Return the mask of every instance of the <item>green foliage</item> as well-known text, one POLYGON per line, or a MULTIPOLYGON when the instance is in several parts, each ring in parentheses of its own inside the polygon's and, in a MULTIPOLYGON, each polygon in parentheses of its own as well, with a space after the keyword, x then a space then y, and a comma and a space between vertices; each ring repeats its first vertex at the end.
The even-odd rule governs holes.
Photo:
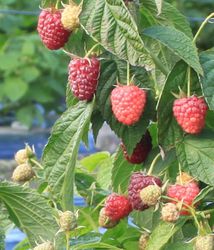
MULTIPOLYGON (((56 244, 56 250, 64 249, 66 235, 68 249, 137 249, 140 235, 146 232, 150 235, 146 250, 174 250, 193 249, 194 241, 186 244, 200 233, 210 233, 214 223, 214 202, 213 198, 214 178, 214 124, 213 100, 214 92, 213 81, 214 49, 199 53, 187 20, 175 7, 166 1, 142 0, 139 7, 135 1, 130 2, 119 0, 84 0, 80 21, 80 28, 72 33, 64 52, 84 57, 87 51, 97 44, 96 51, 101 63, 100 75, 95 96, 92 102, 80 101, 75 98, 68 82, 65 95, 66 78, 63 83, 59 84, 60 77, 65 74, 67 60, 64 61, 61 52, 48 53, 41 45, 37 36, 33 34, 31 29, 21 36, 17 30, 17 37, 1 41, 0 59, 4 62, 0 65, 0 71, 4 72, 1 78, 3 82, 0 86, 0 102, 4 101, 7 105, 15 105, 17 118, 27 124, 31 123, 33 117, 40 115, 35 111, 34 102, 42 102, 47 110, 58 106, 57 98, 63 93, 66 97, 67 109, 56 122, 44 151, 40 165, 35 158, 30 160, 36 175, 33 188, 1 181, 0 186, 1 218, 5 221, 0 230, 0 240, 10 224, 9 219, 27 234, 28 240, 21 242, 16 249, 22 250, 33 247, 35 243, 49 240, 56 244), (192 204, 189 217, 181 216, 175 224, 161 221, 161 207, 166 201, 166 197, 161 197, 158 206, 142 211, 133 211, 127 219, 123 219, 113 228, 100 233, 98 224, 99 212, 105 203, 106 196, 112 192, 127 195, 130 176, 135 171, 143 171, 160 177, 164 184, 168 182, 174 184, 179 171, 184 171, 192 175, 199 183, 201 191, 192 204), (78 160, 78 151, 81 140, 88 145, 88 132, 92 128, 95 140, 104 122, 108 123, 112 129, 125 145, 130 156, 147 129, 151 132, 153 147, 145 162, 137 165, 127 162, 120 147, 112 156, 107 152, 98 152, 78 160), (138 122, 131 126, 125 126, 117 121, 113 114, 110 99, 111 92, 118 82, 123 85, 131 82, 147 91, 147 101, 145 111, 138 122), (188 135, 183 132, 173 116, 172 107, 180 88, 184 92, 190 91, 190 95, 204 96, 209 108, 204 131, 198 135, 188 135), (58 220, 59 211, 71 210, 78 213, 78 228, 66 234, 59 232, 58 220), (78 194, 85 199, 86 207, 74 207, 74 198, 78 194), (42 82, 43 88, 37 83, 42 82)), ((43 0, 40 5, 44 7, 62 6, 57 0, 43 0)), ((12 6, 24 6, 12 0, 6 3, 12 6)), ((4 21, 1 25, 4 33, 9 32, 4 21)), ((12 24, 15 19, 11 18, 8 22, 12 24)), ((8 107, 4 112, 8 112, 8 107)))

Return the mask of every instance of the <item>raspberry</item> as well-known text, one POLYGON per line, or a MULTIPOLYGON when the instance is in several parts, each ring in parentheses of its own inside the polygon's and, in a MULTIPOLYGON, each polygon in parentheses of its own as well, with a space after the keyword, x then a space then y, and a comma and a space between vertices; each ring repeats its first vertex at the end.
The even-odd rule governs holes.
POLYGON ((74 95, 80 100, 85 100, 89 101, 92 99, 97 87, 99 75, 100 73, 100 63, 96 57, 91 57, 93 58, 76 58, 72 60, 71 61, 69 65, 69 80, 70 86, 74 95))
POLYGON ((146 102, 146 92, 138 87, 133 85, 128 86, 124 86, 118 85, 117 86, 112 92, 110 97, 112 106, 112 109, 113 113, 118 121, 126 125, 132 125, 139 121, 140 118, 144 111, 145 106, 146 102))
POLYGON ((174 199, 178 201, 170 201, 173 203, 178 205, 182 204, 182 208, 180 212, 181 215, 187 215, 190 213, 184 209, 188 209, 188 207, 184 205, 187 204, 188 206, 192 206, 192 204, 196 196, 199 194, 200 190, 198 186, 195 182, 190 182, 190 183, 183 185, 178 184, 172 185, 168 187, 167 194, 169 197, 174 199))
POLYGON ((15 155, 15 160, 20 166, 20 164, 27 163, 28 159, 29 159, 35 155, 33 149, 31 149, 31 147, 27 145, 26 145, 25 149, 22 149, 18 151, 17 152, 15 155))
POLYGON ((214 235, 208 235, 204 236, 198 236, 196 239, 195 244, 195 248, 193 249, 198 250, 213 250, 214 248, 214 235))
POLYGON ((17 166, 12 175, 12 180, 16 182, 24 182, 28 181, 34 177, 35 175, 35 174, 32 168, 29 164, 25 163, 23 164, 22 164, 18 166, 17 166))
POLYGON ((103 208, 100 210, 99 219, 99 225, 104 228, 112 228, 116 226, 119 222, 119 220, 115 221, 111 220, 106 214, 106 212, 105 208, 103 208))
POLYGON ((133 173, 130 179, 128 190, 129 199, 132 205, 133 209, 140 210, 142 211, 148 208, 149 208, 149 206, 143 203, 140 197, 140 194, 141 190, 150 185, 158 185, 160 188, 162 185, 162 183, 160 179, 154 176, 145 175, 145 174, 140 172, 137 172, 133 173))
POLYGON ((124 156, 127 160, 129 162, 135 164, 140 164, 145 161, 148 155, 152 148, 152 140, 150 135, 148 131, 147 131, 145 135, 143 136, 141 140, 136 146, 131 156, 129 156, 126 149, 124 144, 122 142, 121 146, 123 150, 124 156))
POLYGON ((116 221, 117 221, 129 215, 129 214, 132 210, 132 207, 129 201, 125 196, 119 195, 115 193, 113 193, 107 197, 105 204, 105 210, 106 214, 111 220, 116 221))
POLYGON ((159 186, 155 185, 150 185, 144 188, 140 191, 140 197, 142 201, 145 205, 151 206, 156 205, 161 196, 161 188, 159 186))
POLYGON ((139 240, 139 250, 145 250, 149 239, 149 235, 147 234, 142 234, 139 240))
POLYGON ((42 10, 39 16, 38 24, 37 29, 42 41, 47 48, 51 50, 56 50, 62 48, 68 40, 70 35, 70 31, 64 29, 61 22, 61 12, 60 10, 52 9, 46 9, 42 10))
POLYGON ((40 244, 34 248, 32 249, 35 250, 54 250, 54 248, 53 244, 49 242, 45 242, 45 243, 40 244))
POLYGON ((197 182, 193 177, 188 174, 184 172, 181 172, 181 174, 177 176, 176 181, 177 184, 182 184, 180 185, 186 184, 191 182, 195 182, 197 185, 197 182))
POLYGON ((63 26, 66 30, 73 31, 77 28, 78 28, 80 24, 79 20, 79 16, 81 11, 81 7, 77 5, 74 3, 73 3, 69 5, 65 5, 65 7, 62 13, 61 21, 63 26))
POLYGON ((192 96, 194 97, 185 98, 181 98, 174 101, 173 108, 173 113, 178 123, 186 133, 195 134, 196 134, 200 133, 203 128, 205 124, 205 119, 206 113, 208 108, 203 98, 198 98, 200 97, 192 96))
POLYGON ((174 222, 178 220, 179 218, 179 213, 178 209, 176 205, 172 203, 166 203, 162 208, 161 213, 162 217, 161 217, 163 221, 170 222, 174 222))
POLYGON ((76 228, 77 226, 77 224, 76 217, 74 213, 70 211, 64 211, 66 212, 61 212, 60 215, 59 221, 60 227, 62 231, 66 231, 67 232, 72 230, 76 228))

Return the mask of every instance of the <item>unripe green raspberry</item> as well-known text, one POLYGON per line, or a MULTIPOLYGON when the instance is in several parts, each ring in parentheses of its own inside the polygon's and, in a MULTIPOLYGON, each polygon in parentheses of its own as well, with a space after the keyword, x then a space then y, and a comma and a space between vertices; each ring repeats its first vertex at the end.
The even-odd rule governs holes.
POLYGON ((99 225, 104 228, 112 228, 116 226, 119 222, 120 221, 114 221, 112 220, 106 215, 105 208, 103 208, 100 210, 99 219, 99 225))
POLYGON ((76 228, 77 226, 77 221, 76 216, 73 212, 69 211, 64 211, 66 212, 61 212, 60 215, 59 221, 60 227, 62 231, 66 231, 67 232, 72 230, 76 228))
POLYGON ((35 174, 32 168, 28 163, 23 163, 25 164, 22 164, 16 167, 12 175, 12 180, 16 182, 25 182, 31 180, 35 175, 35 174))
POLYGON ((62 13, 61 20, 63 26, 66 30, 73 31, 77 28, 78 28, 80 24, 79 20, 79 16, 81 12, 81 7, 75 4, 71 4, 69 5, 65 5, 65 7, 62 13))
POLYGON ((199 236, 196 238, 194 250, 214 250, 214 235, 208 235, 204 236, 199 236))
POLYGON ((25 149, 22 149, 18 151, 17 152, 15 155, 15 160, 19 165, 25 163, 27 163, 28 159, 29 159, 35 155, 33 150, 32 150, 30 146, 26 145, 25 149))
POLYGON ((34 248, 32 249, 35 250, 54 250, 54 247, 52 243, 50 242, 46 242, 38 245, 34 248))
POLYGON ((156 205, 159 199, 160 199, 161 193, 161 188, 159 186, 155 185, 150 185, 142 189, 140 193, 140 197, 142 201, 145 205, 151 206, 156 205))
POLYGON ((176 205, 172 203, 166 203, 162 208, 161 213, 162 217, 161 217, 163 221, 170 222, 174 222, 178 220, 179 218, 180 213, 176 205))
POLYGON ((139 240, 139 250, 145 250, 149 239, 149 235, 147 234, 142 234, 139 240))

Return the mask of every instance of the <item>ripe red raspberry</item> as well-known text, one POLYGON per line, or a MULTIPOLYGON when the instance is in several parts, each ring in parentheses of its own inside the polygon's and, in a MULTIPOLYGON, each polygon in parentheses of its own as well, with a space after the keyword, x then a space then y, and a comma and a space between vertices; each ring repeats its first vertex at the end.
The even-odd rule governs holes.
POLYGON ((141 140, 136 146, 132 154, 132 155, 129 156, 126 149, 124 144, 122 142, 121 146, 123 150, 124 156, 127 160, 129 162, 135 164, 140 164, 145 161, 148 155, 152 148, 152 139, 148 131, 147 131, 145 135, 143 136, 141 140))
POLYGON ((162 185, 162 183, 160 179, 154 176, 145 175, 145 174, 140 172, 136 172, 134 173, 133 173, 130 179, 128 190, 128 193, 129 199, 132 205, 133 209, 140 210, 142 211, 148 208, 149 208, 149 206, 143 203, 140 197, 140 192, 146 187, 150 185, 158 185, 160 188, 162 185))
POLYGON ((115 193, 113 193, 107 197, 105 204, 105 210, 106 214, 111 220, 116 221, 117 221, 129 215, 129 214, 132 210, 132 207, 129 201, 125 196, 119 195, 115 193))
POLYGON ((200 133, 203 128, 205 124, 205 119, 206 113, 208 108, 203 98, 198 98, 200 97, 192 96, 194 97, 183 98, 175 100, 173 106, 173 113, 178 123, 182 128, 185 132, 192 134, 196 134, 200 133))
POLYGON ((74 95, 80 100, 85 100, 90 101, 93 97, 94 93, 95 93, 98 82, 100 71, 100 64, 99 60, 95 57, 91 57, 93 58, 76 58, 72 60, 71 61, 69 65, 69 80, 70 86, 74 95))
POLYGON ((52 9, 46 9, 42 10, 39 16, 38 24, 37 29, 42 41, 47 48, 51 50, 56 50, 62 48, 68 40, 71 32, 67 30, 64 29, 61 22, 61 12, 60 10, 52 9))
POLYGON ((112 110, 117 120, 122 123, 126 125, 132 125, 137 122, 138 122, 142 114, 143 114, 146 102, 146 92, 138 87, 133 85, 128 86, 124 86, 118 85, 112 92, 110 97, 112 106, 112 110))
POLYGON ((196 182, 190 182, 190 183, 183 185, 177 184, 169 186, 167 192, 167 196, 174 199, 178 201, 179 202, 174 201, 170 201, 173 203, 178 205, 182 204, 182 208, 180 212, 181 215, 188 215, 189 213, 189 212, 185 210, 189 208, 188 207, 184 205, 187 204, 188 206, 192 206, 192 204, 196 196, 199 194, 200 190, 196 182))

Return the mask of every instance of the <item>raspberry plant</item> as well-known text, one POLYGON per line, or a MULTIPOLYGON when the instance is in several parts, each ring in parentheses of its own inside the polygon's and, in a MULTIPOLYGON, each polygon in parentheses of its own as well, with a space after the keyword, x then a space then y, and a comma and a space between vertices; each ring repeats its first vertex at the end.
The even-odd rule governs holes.
MULTIPOLYGON (((183 15, 171 5, 164 1, 143 0, 137 1, 109 0, 96 0, 70 1, 60 7, 60 1, 44 0, 40 6, 51 15, 62 12, 63 23, 69 24, 70 39, 65 45, 65 40, 60 41, 60 48, 70 57, 74 64, 70 64, 66 97, 67 109, 56 122, 42 156, 41 163, 34 155, 28 156, 23 164, 28 164, 35 174, 34 180, 37 184, 37 190, 33 190, 22 178, 18 180, 19 184, 6 181, 0 182, 0 197, 2 212, 0 216, 4 218, 1 233, 11 221, 25 232, 28 238, 15 249, 41 248, 45 245, 55 249, 134 249, 161 250, 200 249, 202 240, 207 240, 207 249, 213 249, 214 198, 214 89, 213 82, 214 50, 201 51, 197 50, 197 40, 213 13, 205 20, 194 37, 187 21, 183 15), (113 155, 106 152, 100 152, 81 159, 77 158, 79 145, 81 141, 88 145, 88 131, 92 129, 95 141, 103 122, 107 122, 123 143, 113 155), (74 219, 70 217, 62 222, 70 223, 64 230, 59 218, 63 213, 75 215, 74 225, 70 225, 74 219), (86 200, 86 207, 74 206, 74 197, 77 193, 86 200), (72 7, 82 11, 79 17, 63 13, 63 8, 70 4, 69 13, 73 13, 72 7), (153 142, 147 143, 138 151, 142 138, 149 133, 153 142), (141 158, 135 154, 144 154, 143 160, 136 163, 130 160, 141 158), (177 99, 185 98, 184 106, 177 104, 177 99), (132 121, 128 125, 118 118, 128 118, 132 121), (93 66, 93 59, 99 60, 100 66, 93 66), (188 134, 192 127, 196 128, 193 133, 188 134), (106 232, 100 231, 100 226, 106 228, 106 232), (173 114, 173 108, 177 118, 182 118, 177 121, 173 114), (191 98, 201 101, 194 102, 191 98)), ((42 39, 49 36, 52 45, 60 36, 62 21, 57 17, 58 30, 53 18, 46 20, 40 16, 39 24, 42 18, 43 31, 42 39)))

